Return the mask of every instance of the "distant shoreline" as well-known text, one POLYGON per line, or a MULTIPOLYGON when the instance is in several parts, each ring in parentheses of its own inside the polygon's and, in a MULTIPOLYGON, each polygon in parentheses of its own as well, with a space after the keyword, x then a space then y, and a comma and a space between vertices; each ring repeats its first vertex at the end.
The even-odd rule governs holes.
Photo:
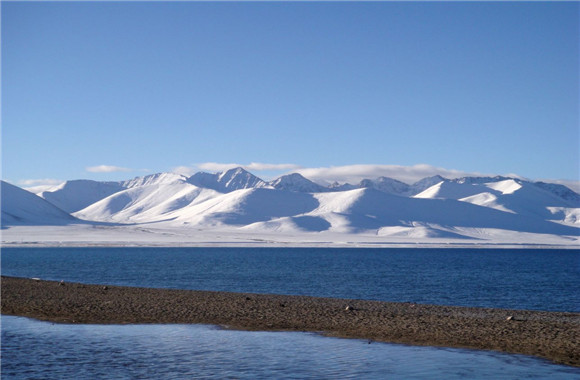
POLYGON ((229 242, 210 242, 175 242, 171 243, 157 242, 1 242, 0 247, 5 248, 24 248, 28 247, 49 248, 85 247, 108 248, 130 248, 134 247, 151 248, 207 248, 211 247, 220 248, 374 248, 378 249, 385 248, 411 249, 415 248, 436 249, 535 249, 580 250, 580 246, 576 245, 541 244, 506 244, 500 243, 496 244, 490 243, 474 244, 456 243, 386 243, 364 242, 335 243, 327 242, 300 243, 294 242, 229 242))
POLYGON ((580 313, 572 313, 459 307, 280 295, 142 288, 66 283, 2 276, 2 314, 21 316, 62 323, 111 324, 149 323, 154 324, 210 324, 244 330, 303 331, 319 332, 326 335, 414 345, 440 346, 500 351, 538 356, 563 364, 580 366, 580 347, 577 340, 580 329, 580 313))

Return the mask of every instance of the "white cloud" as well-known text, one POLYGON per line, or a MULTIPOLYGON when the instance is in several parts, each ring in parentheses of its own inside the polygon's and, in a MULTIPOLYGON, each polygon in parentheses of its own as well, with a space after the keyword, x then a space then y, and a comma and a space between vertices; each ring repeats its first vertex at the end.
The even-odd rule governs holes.
POLYGON ((242 164, 230 163, 224 163, 209 162, 205 163, 202 163, 194 165, 199 169, 214 172, 218 172, 225 171, 232 168, 237 167, 243 166, 242 164))
POLYGON ((264 171, 268 171, 273 170, 271 171, 282 170, 294 170, 299 169, 302 167, 301 166, 293 164, 278 164, 258 163, 251 163, 248 165, 242 166, 248 170, 264 171))
MULTIPOLYGON (((208 162, 206 163, 196 164, 195 166, 201 170, 214 171, 224 171, 233 168, 237 167, 241 167, 249 171, 280 171, 295 170, 301 168, 301 166, 293 164, 282 164, 260 163, 253 162, 249 164, 227 163, 222 163, 208 162)), ((182 169, 187 167, 179 167, 182 169)))
POLYGON ((20 180, 19 179, 18 184, 22 186, 54 186, 62 184, 64 182, 63 180, 46 178, 44 179, 30 179, 20 180))
POLYGON ((334 182, 355 184, 364 179, 372 179, 383 176, 392 178, 410 184, 429 176, 439 175, 448 178, 456 178, 470 175, 479 176, 484 174, 478 173, 471 173, 450 169, 440 168, 424 164, 420 164, 412 166, 386 165, 352 165, 331 167, 309 168, 298 169, 297 172, 313 181, 321 183, 330 183, 334 182))
POLYGON ((52 188, 60 185, 66 181, 56 179, 46 178, 44 179, 26 179, 17 181, 17 185, 28 191, 33 193, 37 193, 48 190, 52 188))
POLYGON ((89 172, 98 173, 102 173, 121 172, 128 172, 133 171, 132 169, 128 168, 121 167, 108 165, 100 165, 98 166, 86 167, 85 170, 89 172))
POLYGON ((198 171, 196 167, 186 166, 179 166, 172 169, 171 168, 171 172, 187 176, 191 176, 192 175, 198 171))

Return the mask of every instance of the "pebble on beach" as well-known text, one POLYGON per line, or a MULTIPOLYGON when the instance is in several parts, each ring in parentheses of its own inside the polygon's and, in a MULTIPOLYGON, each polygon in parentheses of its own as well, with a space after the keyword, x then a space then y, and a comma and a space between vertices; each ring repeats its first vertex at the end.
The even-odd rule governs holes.
POLYGON ((497 309, 428 305, 372 301, 356 300, 357 307, 340 299, 279 295, 123 287, 104 285, 89 285, 58 282, 9 277, 2 277, 2 289, 1 306, 2 314, 23 316, 61 323, 110 324, 145 323, 188 323, 211 324, 246 330, 310 331, 332 336, 407 344, 485 349, 540 356, 559 363, 580 366, 580 347, 578 340, 580 329, 580 313, 534 311, 497 309), (499 321, 511 321, 526 322, 507 325, 499 321))

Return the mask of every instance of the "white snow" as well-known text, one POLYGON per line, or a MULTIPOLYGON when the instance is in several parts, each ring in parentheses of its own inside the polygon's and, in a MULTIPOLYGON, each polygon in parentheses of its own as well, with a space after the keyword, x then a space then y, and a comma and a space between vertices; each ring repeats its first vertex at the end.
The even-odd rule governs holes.
POLYGON ((131 188, 143 186, 154 185, 168 184, 184 182, 188 178, 180 174, 171 172, 167 173, 159 173, 146 176, 142 177, 137 177, 127 181, 120 182, 120 185, 124 188, 131 188))
POLYGON ((293 173, 291 174, 282 176, 268 183, 268 185, 276 189, 283 190, 293 191, 298 192, 307 192, 312 193, 329 191, 329 189, 315 183, 307 179, 301 175, 297 173, 293 173))
POLYGON ((579 247, 580 208, 576 201, 577 194, 566 188, 535 184, 519 179, 499 177, 463 178, 451 181, 440 177, 428 178, 413 186, 386 178, 364 181, 355 190, 345 186, 342 191, 322 187, 299 175, 290 174, 268 183, 241 168, 235 168, 219 174, 198 173, 188 177, 173 173, 161 173, 121 182, 69 181, 42 194, 47 200, 9 184, 2 183, 2 241, 4 245, 42 244, 195 245, 244 244, 338 246, 444 245, 481 246, 489 245, 516 246, 530 245, 579 247), (407 193, 433 183, 430 187, 414 196, 394 195, 407 193), (51 201, 73 212, 74 217, 47 201, 51 201))
POLYGON ((195 174, 188 178, 188 182, 199 187, 209 188, 224 193, 242 189, 265 187, 268 186, 267 183, 240 167, 236 168, 233 168, 224 172, 215 174, 200 172, 195 174))
POLYGON ((512 194, 523 187, 513 179, 508 179, 510 180, 506 180, 498 182, 492 182, 485 185, 491 189, 496 190, 500 192, 505 195, 508 194, 512 194))
POLYGON ((73 213, 94 203, 112 194, 124 189, 124 187, 118 183, 112 182, 101 182, 89 180, 77 180, 73 181, 68 181, 60 185, 36 194, 68 213, 73 213))
POLYGON ((0 181, 1 203, 1 224, 3 228, 8 225, 61 225, 73 223, 78 221, 67 213, 45 200, 27 191, 4 181, 0 181))
MULTIPOLYGON (((453 199, 520 215, 531 217, 538 217, 559 222, 567 222, 562 213, 552 213, 549 208, 565 208, 576 209, 580 208, 580 203, 570 199, 565 199, 543 187, 539 187, 533 183, 512 179, 504 179, 495 177, 495 181, 487 182, 491 178, 473 179, 445 180, 431 187, 416 195, 415 198, 436 199, 453 199)), ((574 213, 570 210, 567 214, 574 213)))

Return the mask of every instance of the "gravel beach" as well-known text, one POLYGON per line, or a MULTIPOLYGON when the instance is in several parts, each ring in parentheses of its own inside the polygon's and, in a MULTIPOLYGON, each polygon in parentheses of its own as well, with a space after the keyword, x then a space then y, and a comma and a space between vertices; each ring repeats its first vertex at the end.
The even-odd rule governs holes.
POLYGON ((570 313, 461 307, 293 296, 123 287, 104 285, 89 285, 9 277, 2 276, 1 297, 2 314, 21 316, 62 323, 107 324, 151 323, 166 324, 212 324, 234 329, 251 330, 279 330, 319 332, 326 335, 406 344, 484 349, 539 356, 563 364, 580 366, 580 313, 570 313))

